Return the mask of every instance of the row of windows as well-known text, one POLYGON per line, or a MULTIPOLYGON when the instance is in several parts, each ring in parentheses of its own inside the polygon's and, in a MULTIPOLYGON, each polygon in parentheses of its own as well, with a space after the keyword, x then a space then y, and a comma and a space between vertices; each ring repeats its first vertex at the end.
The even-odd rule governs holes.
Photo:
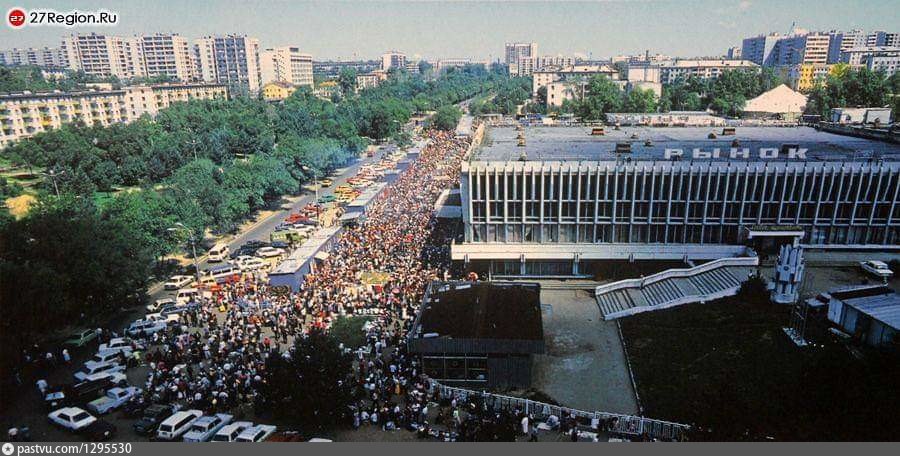
MULTIPOLYGON (((741 244, 741 227, 737 225, 707 224, 557 224, 550 225, 529 224, 474 224, 467 227, 466 237, 468 242, 485 243, 656 243, 723 244, 741 244)), ((885 245, 900 244, 900 226, 896 225, 888 227, 844 226, 802 226, 805 235, 801 242, 811 244, 870 244, 885 245)))

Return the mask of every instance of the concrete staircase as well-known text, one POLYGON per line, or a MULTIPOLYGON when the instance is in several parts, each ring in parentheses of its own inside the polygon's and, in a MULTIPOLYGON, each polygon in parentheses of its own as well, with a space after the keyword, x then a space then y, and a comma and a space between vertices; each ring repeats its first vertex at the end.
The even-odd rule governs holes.
POLYGON ((646 311, 661 309, 694 302, 708 301, 736 294, 742 284, 754 270, 758 263, 758 258, 754 257, 723 258, 690 269, 672 269, 640 279, 629 279, 599 286, 595 290, 595 297, 604 319, 610 320, 646 311))

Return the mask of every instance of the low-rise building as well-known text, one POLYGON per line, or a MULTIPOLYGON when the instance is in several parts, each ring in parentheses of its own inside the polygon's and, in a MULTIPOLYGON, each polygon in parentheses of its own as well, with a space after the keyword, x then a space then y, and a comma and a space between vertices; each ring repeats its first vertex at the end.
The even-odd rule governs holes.
POLYGON ((817 299, 828 303, 828 320, 856 340, 864 344, 876 347, 886 346, 892 344, 900 328, 900 296, 890 288, 880 285, 873 286, 869 285, 841 289, 821 294, 817 299))
POLYGON ((618 74, 617 70, 607 65, 571 65, 573 66, 555 67, 550 67, 533 72, 532 77, 532 96, 536 96, 539 89, 553 82, 562 81, 574 82, 577 81, 585 81, 596 75, 603 75, 618 81, 618 74))
POLYGON ((660 75, 660 82, 664 84, 670 84, 681 78, 687 78, 693 76, 703 80, 713 79, 717 78, 726 71, 734 70, 745 71, 760 71, 759 65, 747 60, 708 60, 675 60, 662 62, 658 63, 660 75))
POLYGON ((289 97, 298 88, 288 83, 280 81, 267 83, 263 88, 263 98, 267 101, 280 101, 289 97))
POLYGON ((774 118, 786 120, 792 120, 798 118, 806 108, 807 96, 795 91, 783 84, 777 87, 762 94, 748 101, 744 108, 743 116, 757 118, 774 118))
POLYGON ((227 98, 227 86, 219 84, 161 84, 132 86, 119 89, 90 90, 78 92, 60 92, 33 93, 29 92, 0 94, 0 145, 5 146, 21 139, 77 121, 90 125, 106 125, 131 122, 146 114, 152 116, 174 103, 197 99, 227 98))

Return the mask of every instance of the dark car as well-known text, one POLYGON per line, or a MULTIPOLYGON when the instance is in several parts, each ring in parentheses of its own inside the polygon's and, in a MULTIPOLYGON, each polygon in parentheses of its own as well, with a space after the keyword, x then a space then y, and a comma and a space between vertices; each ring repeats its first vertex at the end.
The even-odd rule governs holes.
POLYGON ((146 402, 141 398, 132 398, 121 407, 120 410, 125 418, 135 418, 143 416, 144 412, 148 406, 147 402, 146 402))
POLYGON ((68 385, 65 385, 49 390, 45 397, 45 405, 50 409, 56 409, 65 406, 79 406, 84 405, 97 398, 106 390, 114 386, 109 378, 86 381, 68 385))
POLYGON ((83 430, 83 434, 88 440, 95 441, 105 441, 111 439, 116 435, 117 429, 115 425, 104 420, 98 419, 83 430))
POLYGON ((275 241, 277 242, 272 242, 270 246, 274 248, 278 248, 286 250, 290 247, 288 243, 280 241, 275 241))
POLYGON ((134 432, 140 435, 150 435, 154 433, 161 422, 173 414, 173 410, 171 406, 167 405, 154 404, 146 408, 144 411, 143 417, 133 425, 134 432))

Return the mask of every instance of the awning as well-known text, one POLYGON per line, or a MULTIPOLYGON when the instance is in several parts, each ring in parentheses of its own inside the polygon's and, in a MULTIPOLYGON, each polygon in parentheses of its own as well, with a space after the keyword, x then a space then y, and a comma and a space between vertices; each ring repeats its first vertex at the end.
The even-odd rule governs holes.
POLYGON ((314 258, 324 261, 325 260, 329 257, 329 253, 324 251, 320 251, 316 253, 315 252, 314 258))

